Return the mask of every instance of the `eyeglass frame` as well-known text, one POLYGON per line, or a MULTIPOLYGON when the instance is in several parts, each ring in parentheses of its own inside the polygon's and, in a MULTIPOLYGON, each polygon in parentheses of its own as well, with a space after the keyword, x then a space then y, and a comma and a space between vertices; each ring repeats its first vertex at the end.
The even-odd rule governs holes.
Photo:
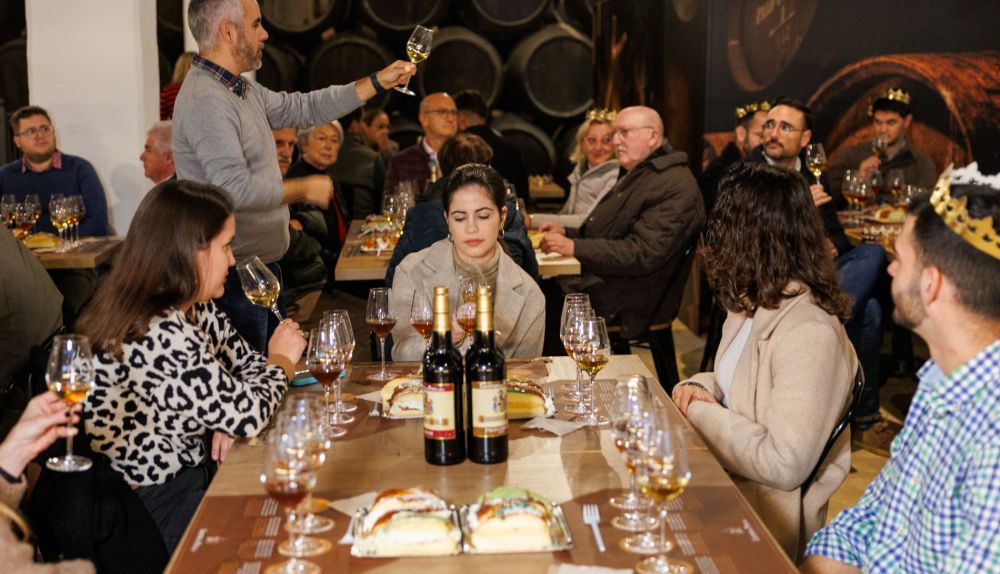
POLYGON ((459 111, 455 109, 436 108, 436 109, 425 110, 421 113, 432 114, 441 114, 443 115, 457 118, 459 111))
POLYGON ((46 135, 55 134, 55 129, 53 125, 48 124, 40 126, 28 128, 21 132, 14 134, 17 137, 33 137, 39 133, 46 135))
POLYGON ((644 126, 640 126, 625 128, 618 128, 616 127, 612 129, 612 136, 616 135, 622 139, 626 139, 629 132, 642 129, 649 129, 653 130, 657 129, 653 126, 646 125, 644 126))
POLYGON ((784 135, 789 135, 796 132, 806 131, 805 128, 798 128, 786 122, 775 122, 774 120, 768 119, 762 126, 762 133, 766 133, 772 131, 777 127, 784 135))

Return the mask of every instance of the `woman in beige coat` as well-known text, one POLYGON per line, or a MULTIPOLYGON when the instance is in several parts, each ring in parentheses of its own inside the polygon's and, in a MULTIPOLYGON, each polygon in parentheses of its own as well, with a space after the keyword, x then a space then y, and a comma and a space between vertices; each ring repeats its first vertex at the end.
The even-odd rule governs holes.
POLYGON ((850 300, 841 289, 832 257, 825 248, 823 231, 806 182, 798 173, 762 164, 743 164, 722 178, 716 205, 709 220, 703 253, 709 281, 728 313, 714 372, 700 373, 674 388, 673 398, 791 558, 797 559, 810 535, 824 524, 828 499, 844 480, 850 468, 850 440, 847 432, 840 437, 815 479, 802 496, 801 486, 817 462, 834 426, 846 410, 858 364, 842 323, 850 313, 850 300))
MULTIPOLYGON (((406 257, 396 270, 390 300, 391 306, 399 320, 392 332, 394 344, 392 354, 394 360, 420 360, 427 344, 408 322, 414 292, 420 290, 430 299, 434 286, 447 286, 450 292, 453 316, 460 300, 459 285, 462 276, 474 278, 491 286, 494 294, 494 323, 498 344, 507 357, 535 357, 541 354, 544 328, 544 296, 535 281, 505 253, 499 239, 506 214, 504 181, 492 167, 478 164, 467 164, 454 170, 445 184, 443 202, 449 237, 406 257)), ((465 337, 464 331, 453 320, 452 335, 455 345, 461 345, 465 337)))

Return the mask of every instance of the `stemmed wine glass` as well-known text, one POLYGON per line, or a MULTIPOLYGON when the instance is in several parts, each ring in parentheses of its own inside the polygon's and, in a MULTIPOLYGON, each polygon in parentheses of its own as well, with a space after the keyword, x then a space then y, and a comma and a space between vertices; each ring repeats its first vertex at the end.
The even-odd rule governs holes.
POLYGON ((809 170, 818 181, 827 162, 827 157, 821 143, 812 143, 807 146, 806 153, 806 165, 809 170))
MULTIPOLYGON (((316 474, 304 456, 306 439, 294 433, 285 432, 280 424, 269 436, 264 458, 263 470, 260 479, 267 493, 286 511, 289 528, 289 540, 281 545, 294 549, 298 539, 304 537, 290 526, 297 520, 297 508, 316 485, 316 474)), ((268 572, 279 574, 318 574, 322 571, 315 563, 293 557, 268 572)))
POLYGON ((22 240, 28 236, 35 223, 33 213, 25 203, 17 203, 15 208, 16 234, 18 238, 22 240))
POLYGON ((574 358, 581 370, 589 376, 590 392, 589 410, 586 414, 578 416, 575 420, 592 426, 607 424, 611 420, 605 415, 596 413, 596 391, 595 376, 609 361, 611 353, 610 342, 604 319, 600 317, 591 317, 580 320, 575 331, 578 346, 574 358))
POLYGON ((67 214, 65 197, 61 194, 53 194, 50 198, 49 204, 50 218, 53 227, 57 230, 59 237, 59 242, 58 251, 65 251, 66 247, 64 236, 64 231, 66 227, 66 222, 67 214))
POLYGON ((851 207, 851 213, 850 224, 855 227, 862 225, 863 221, 863 214, 866 204, 872 200, 876 195, 876 191, 868 182, 855 179, 845 183, 843 190, 844 197, 849 203, 851 207))
POLYGON ((79 195, 70 195, 66 197, 69 204, 69 210, 71 217, 71 221, 75 235, 72 245, 77 246, 80 244, 79 225, 86 215, 86 207, 83 197, 79 195))
POLYGON ((455 306, 455 320, 465 333, 467 337, 475 332, 476 309, 476 294, 479 286, 486 283, 484 278, 481 282, 478 277, 462 276, 459 282, 459 296, 461 299, 458 305, 455 306))
POLYGON ((888 146, 888 142, 884 138, 880 136, 876 136, 872 141, 871 147, 872 153, 881 159, 884 159, 887 153, 888 146))
MULTIPOLYGON (((626 445, 635 444, 634 436, 639 425, 650 408, 650 396, 647 379, 639 375, 632 375, 617 381, 611 413, 611 434, 616 448, 624 457, 626 445)), ((633 468, 626 457, 626 466, 632 479, 629 489, 621 492, 609 500, 612 506, 625 510, 637 510, 648 506, 648 500, 641 503, 634 477, 633 468)))
POLYGON ((0 198, 0 216, 3 220, 3 224, 9 229, 13 229, 16 225, 16 204, 17 206, 16 196, 12 194, 3 194, 0 198))
POLYGON ((888 173, 885 179, 891 196, 895 205, 900 205, 904 189, 906 185, 905 176, 904 172, 900 169, 891 169, 888 173))
POLYGON ((642 492, 658 503, 660 527, 660 555, 642 560, 635 569, 638 574, 685 574, 692 572, 692 568, 684 563, 670 562, 666 555, 672 545, 667 545, 666 532, 667 503, 681 495, 690 479, 691 473, 687 463, 685 447, 681 428, 671 428, 663 413, 658 416, 657 427, 650 436, 647 447, 636 464, 636 475, 642 492))
POLYGON ((339 332, 339 340, 344 350, 344 366, 341 372, 341 379, 338 383, 335 403, 333 407, 333 412, 342 413, 350 413, 356 411, 357 406, 345 399, 340 391, 342 387, 343 379, 346 374, 356 346, 356 340, 349 314, 346 310, 336 309, 324 311, 323 321, 330 321, 335 323, 339 332))
POLYGON ((279 320, 284 320, 278 308, 277 303, 281 291, 281 285, 277 278, 256 255, 239 262, 236 266, 243 290, 246 296, 254 305, 270 309, 279 320))
POLYGON ((579 360, 582 340, 579 332, 583 325, 583 321, 594 318, 594 313, 588 302, 576 301, 566 305, 563 321, 560 331, 560 337, 568 354, 577 364, 575 381, 569 385, 570 391, 563 394, 562 398, 570 403, 565 410, 570 413, 577 414, 583 414, 588 413, 587 398, 583 386, 583 373, 579 360))
POLYGON ((35 223, 41 219, 41 202, 38 194, 27 194, 25 197, 25 206, 35 223))
MULTIPOLYGON (((425 59, 429 56, 431 49, 433 34, 432 30, 417 24, 406 45, 406 51, 408 58, 413 64, 417 64, 425 59)), ((408 88, 409 79, 405 86, 395 86, 396 90, 411 96, 417 95, 408 88)))
POLYGON ((430 300, 425 291, 419 288, 414 290, 410 312, 410 322, 415 331, 417 331, 425 341, 425 346, 429 344, 432 327, 432 308, 430 300))
MULTIPOLYGON (((284 433, 292 433, 303 439, 305 449, 303 454, 304 462, 313 473, 318 473, 326 460, 327 452, 332 446, 329 433, 330 426, 325 417, 325 406, 310 393, 302 393, 289 400, 280 414, 279 427, 284 433)), ((313 513, 312 491, 308 491, 301 505, 298 520, 290 522, 289 528, 300 534, 315 534, 332 530, 334 521, 326 517, 318 516, 313 513)), ((283 549, 278 550, 288 555, 314 555, 329 549, 328 542, 314 538, 302 537, 283 549)))
POLYGON ((334 425, 341 422, 348 423, 353 421, 353 417, 346 415, 350 420, 342 421, 336 417, 337 413, 332 412, 332 406, 330 400, 330 390, 339 378, 344 366, 344 352, 337 344, 336 337, 336 329, 333 324, 321 321, 320 327, 310 331, 307 349, 306 365, 311 375, 320 382, 324 390, 327 419, 331 424, 327 432, 331 437, 338 438, 347 434, 346 428, 334 425))
POLYGON ((397 319, 390 303, 390 296, 391 290, 387 288, 371 288, 369 294, 366 311, 366 321, 380 343, 380 350, 381 366, 379 372, 369 377, 369 379, 383 382, 391 379, 393 375, 386 368, 386 352, 385 343, 387 337, 397 323, 397 319))
MULTIPOLYGON (((88 337, 77 335, 58 335, 54 339, 46 370, 46 382, 49 390, 55 394, 70 407, 83 401, 94 388, 94 364, 88 337)), ((45 465, 52 470, 62 472, 79 472, 91 468, 93 462, 88 458, 73 454, 72 441, 72 434, 67 434, 67 452, 65 456, 48 458, 45 465)), ((67 422, 68 429, 71 423, 67 422)))
POLYGON ((611 521, 614 527, 622 530, 638 533, 619 540, 619 547, 628 552, 646 555, 669 551, 673 544, 668 541, 660 541, 649 531, 658 525, 659 521, 651 515, 652 501, 638 492, 638 481, 636 468, 649 446, 652 435, 657 428, 656 418, 653 412, 648 409, 635 413, 630 417, 622 434, 623 440, 622 454, 631 477, 631 485, 637 489, 635 506, 635 510, 625 512, 623 516, 617 516, 611 521))

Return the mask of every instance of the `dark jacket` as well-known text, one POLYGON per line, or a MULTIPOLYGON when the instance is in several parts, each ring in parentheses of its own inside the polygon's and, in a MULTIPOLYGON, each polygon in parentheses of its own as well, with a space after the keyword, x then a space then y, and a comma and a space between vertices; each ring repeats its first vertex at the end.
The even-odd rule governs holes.
POLYGON ((465 131, 482 138, 492 147, 493 155, 490 165, 496 169, 504 179, 514 185, 517 196, 527 201, 529 197, 529 184, 521 153, 518 149, 511 144, 497 131, 486 125, 469 126, 465 131))
POLYGON ((687 166, 687 154, 670 150, 669 144, 665 144, 623 176, 594 209, 586 222, 573 236, 575 256, 582 264, 582 276, 562 279, 563 287, 589 293, 595 310, 612 325, 621 327, 623 338, 636 337, 651 325, 673 319, 665 316, 666 307, 660 304, 681 259, 680 255, 689 247, 706 222, 703 200, 694 177, 687 166))
POLYGON ((348 133, 338 154, 338 160, 326 170, 342 187, 346 204, 355 218, 362 219, 370 214, 380 212, 382 192, 385 179, 385 166, 378 152, 368 146, 360 135, 348 133))
MULTIPOLYGON (((831 240, 837 250, 837 257, 851 250, 852 246, 847 237, 837 215, 835 202, 828 202, 818 208, 826 236, 831 240)), ((804 156, 800 154, 800 168, 799 172, 806 180, 809 185, 817 184, 817 179, 806 167, 804 156)), ((748 161, 767 163, 762 144, 751 151, 748 161)), ((824 175, 819 182, 829 191, 829 186, 824 175)))
MULTIPOLYGON (((902 170, 906 184, 916 185, 928 190, 933 189, 938 176, 936 166, 931 158, 927 155, 906 145, 891 158, 880 164, 880 170, 885 176, 892 170, 902 170)), ((829 182, 828 191, 834 198, 834 202, 839 208, 847 204, 842 192, 842 187, 846 169, 857 170, 861 162, 873 155, 869 142, 844 149, 832 163, 825 174, 829 182)))
POLYGON ((740 151, 735 142, 729 142, 718 156, 709 163, 698 179, 705 205, 706 213, 710 212, 714 205, 717 196, 719 184, 723 176, 730 167, 743 159, 740 151))
POLYGON ((416 143, 398 152, 389 162, 382 195, 395 193, 397 184, 402 181, 412 180, 416 181, 418 196, 424 192, 431 174, 429 165, 430 157, 424 149, 422 139, 416 143))
MULTIPOLYGON (((448 236, 447 223, 443 214, 444 210, 441 199, 441 193, 444 183, 444 178, 428 187, 426 191, 418 197, 416 205, 408 211, 402 235, 396 245, 386 271, 386 285, 391 288, 395 269, 407 255, 424 249, 448 236)), ((509 256, 537 282, 539 278, 537 261, 525 227, 523 215, 516 207, 516 202, 512 197, 506 201, 507 217, 504 224, 504 236, 501 242, 509 256)))

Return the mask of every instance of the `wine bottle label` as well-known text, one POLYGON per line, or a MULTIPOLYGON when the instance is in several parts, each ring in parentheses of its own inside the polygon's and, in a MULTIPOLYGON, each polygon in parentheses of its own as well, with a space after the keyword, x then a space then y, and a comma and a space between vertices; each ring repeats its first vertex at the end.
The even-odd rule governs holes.
POLYGON ((507 434, 507 405, 506 386, 503 381, 480 381, 471 383, 472 404, 472 435, 478 438, 487 438, 503 436, 507 434))
POLYGON ((437 440, 447 440, 456 438, 454 398, 455 387, 452 383, 434 384, 425 382, 424 434, 425 438, 437 440))

